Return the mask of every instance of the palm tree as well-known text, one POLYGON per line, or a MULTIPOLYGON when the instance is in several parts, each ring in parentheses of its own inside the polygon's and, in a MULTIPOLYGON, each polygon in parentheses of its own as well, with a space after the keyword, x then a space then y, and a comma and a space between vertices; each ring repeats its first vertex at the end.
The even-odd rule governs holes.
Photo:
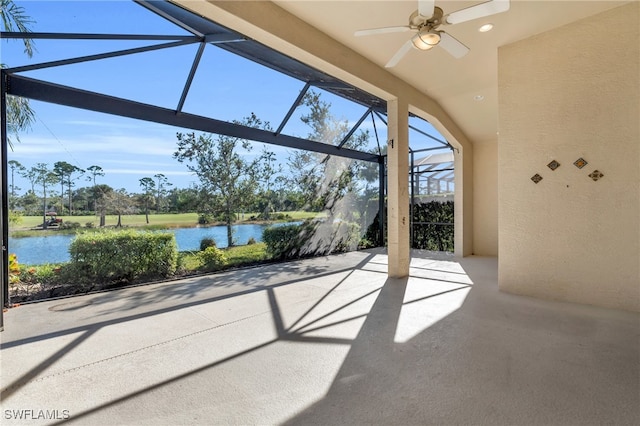
POLYGON ((156 213, 159 214, 161 213, 161 198, 166 192, 166 187, 173 185, 168 182, 168 178, 163 174, 155 174, 154 176, 157 180, 157 184, 156 188, 157 192, 156 209, 156 213))
POLYGON ((149 177, 145 177, 139 180, 140 185, 144 191, 143 197, 145 204, 145 209, 146 223, 149 224, 149 203, 150 199, 153 199, 153 193, 155 189, 155 181, 149 177))
MULTIPOLYGON (((31 32, 28 26, 36 22, 25 13, 24 8, 15 4, 12 0, 0 0, 0 16, 3 27, 3 31, 14 32, 31 32)), ((23 38, 24 49, 25 48, 24 52, 31 58, 34 50, 34 45, 32 40, 28 38, 23 38)))
POLYGON ((57 183, 58 178, 48 167, 47 163, 37 163, 33 168, 36 174, 36 183, 41 185, 42 189, 43 199, 43 229, 47 229, 47 189, 51 186, 57 183))
MULTIPOLYGON (((28 99, 8 95, 7 98, 7 140, 9 145, 13 150, 13 141, 9 135, 14 135, 17 141, 19 141, 19 132, 30 129, 35 119, 35 113, 31 108, 28 99)), ((0 20, 2 23, 2 31, 16 32, 31 32, 29 26, 35 22, 25 12, 24 8, 15 4, 12 0, 0 0, 0 20)), ((34 51, 34 44, 32 40, 28 38, 23 38, 24 52, 31 58, 34 51)), ((5 64, 0 64, 0 68, 6 68, 5 64)))
POLYGON ((97 208, 96 185, 96 176, 103 176, 105 175, 104 171, 101 166, 93 165, 87 168, 87 170, 91 176, 87 176, 87 180, 93 182, 94 210, 97 214, 97 208))
POLYGON ((19 162, 15 160, 8 161, 8 165, 11 170, 10 196, 10 206, 13 210, 16 196, 16 189, 20 189, 15 186, 14 180, 16 169, 19 175, 27 169, 19 162))
POLYGON ((58 178, 61 185, 61 191, 60 195, 61 199, 61 212, 64 207, 64 198, 65 184, 68 192, 68 209, 69 215, 72 215, 72 193, 71 188, 74 184, 74 181, 84 174, 85 171, 80 168, 65 161, 59 161, 54 164, 53 172, 58 178), (73 175, 79 172, 79 176, 74 178, 73 175))

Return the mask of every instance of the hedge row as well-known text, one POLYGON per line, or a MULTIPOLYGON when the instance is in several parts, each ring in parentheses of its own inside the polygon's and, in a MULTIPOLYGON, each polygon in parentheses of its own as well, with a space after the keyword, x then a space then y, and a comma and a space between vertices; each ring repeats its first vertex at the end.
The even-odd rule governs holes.
MULTIPOLYGON (((443 202, 437 201, 432 201, 430 202, 420 203, 414 204, 413 213, 413 235, 412 248, 436 251, 441 251, 454 252, 454 201, 448 201, 443 202)), ((386 232, 384 242, 380 240, 380 227, 379 214, 376 214, 374 219, 367 229, 364 238, 374 246, 384 246, 386 243, 386 232)))
POLYGON ((438 200, 414 205, 413 214, 414 223, 413 232, 413 248, 437 251, 454 252, 454 201, 439 202, 438 200), (421 222, 430 224, 417 224, 421 222))
POLYGON ((174 235, 169 233, 161 233, 143 232, 132 230, 119 230, 96 233, 80 234, 70 244, 69 251, 71 259, 69 266, 84 280, 96 282, 117 282, 126 281, 130 282, 142 278, 161 278, 171 276, 177 270, 178 252, 174 235))
POLYGON ((266 245, 268 254, 274 259, 280 260, 322 255, 355 250, 360 240, 359 225, 354 223, 341 221, 330 223, 319 221, 306 221, 299 225, 286 225, 266 228, 263 232, 262 240, 266 245))

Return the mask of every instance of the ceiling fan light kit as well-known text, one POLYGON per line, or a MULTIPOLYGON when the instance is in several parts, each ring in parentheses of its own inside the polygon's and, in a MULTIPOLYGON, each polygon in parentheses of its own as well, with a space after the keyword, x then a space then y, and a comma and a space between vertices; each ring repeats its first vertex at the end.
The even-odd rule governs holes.
POLYGON ((440 32, 433 30, 429 30, 424 28, 412 37, 412 42, 415 47, 421 50, 429 50, 435 46, 439 43, 441 39, 440 32))
POLYGON ((498 13, 506 12, 510 6, 510 0, 491 0, 445 15, 441 8, 435 6, 435 0, 418 0, 418 9, 409 16, 409 25, 368 29, 356 31, 354 36, 366 36, 380 34, 410 31, 416 32, 394 55, 385 66, 389 68, 395 66, 413 47, 424 51, 429 50, 438 45, 456 59, 461 58, 469 52, 469 48, 448 33, 438 28, 443 25, 452 25, 492 15, 498 13))

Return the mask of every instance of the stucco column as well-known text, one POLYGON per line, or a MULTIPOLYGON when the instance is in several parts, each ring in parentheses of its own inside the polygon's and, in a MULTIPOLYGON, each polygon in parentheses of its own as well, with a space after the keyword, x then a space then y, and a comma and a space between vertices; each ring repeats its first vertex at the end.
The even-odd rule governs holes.
POLYGON ((471 144, 461 148, 454 149, 454 179, 455 187, 454 220, 455 224, 454 231, 454 255, 461 257, 473 255, 473 150, 471 144))
POLYGON ((409 275, 410 250, 409 231, 409 208, 408 131, 408 104, 401 99, 395 99, 387 101, 388 119, 388 131, 387 192, 388 196, 387 200, 388 210, 387 222, 388 236, 388 276, 393 277, 404 277, 409 275))

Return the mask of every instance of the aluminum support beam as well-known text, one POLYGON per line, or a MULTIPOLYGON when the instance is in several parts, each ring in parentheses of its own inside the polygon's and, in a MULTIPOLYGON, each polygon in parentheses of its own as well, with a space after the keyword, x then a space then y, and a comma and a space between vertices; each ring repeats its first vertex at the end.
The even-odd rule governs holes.
POLYGON ((359 127, 366 118, 370 113, 371 113, 372 109, 371 106, 362 116, 358 121, 351 129, 349 132, 338 145, 341 149, 344 145, 351 137, 359 127))
POLYGON ((202 42, 198 48, 188 76, 176 110, 177 113, 181 113, 183 107, 185 102, 195 75, 199 64, 205 49, 206 43, 202 42))
MULTIPOLYGON (((410 229, 410 242, 411 248, 413 248, 414 242, 414 211, 415 203, 414 205, 415 189, 415 172, 413 166, 410 169, 410 209, 409 213, 410 229)), ((415 160, 414 159, 414 152, 409 146, 410 160, 410 164, 413 165, 415 160)))
POLYGON ((385 226, 386 222, 385 207, 385 194, 386 184, 385 185, 386 178, 386 157, 382 156, 381 155, 379 165, 379 213, 378 217, 379 221, 379 240, 382 247, 385 247, 385 226))
POLYGON ((201 40, 194 38, 192 39, 173 42, 122 50, 106 53, 61 60, 18 67, 8 69, 8 72, 14 73, 30 71, 54 67, 104 59, 158 50, 182 46, 195 43, 201 40))
MULTIPOLYGON (((408 128, 417 132, 441 144, 445 147, 448 147, 453 150, 454 148, 446 141, 444 141, 429 134, 415 127, 416 126, 409 125, 408 128)), ((388 124, 384 119, 384 117, 380 113, 376 111, 377 116, 384 122, 382 123, 388 124)), ((420 152, 425 150, 417 150, 414 152, 420 152)), ((441 148, 430 148, 433 149, 443 149, 441 148)))
POLYGON ((414 126, 409 125, 409 129, 413 130, 437 142, 441 144, 446 147, 451 147, 449 148, 453 149, 449 143, 433 136, 429 134, 424 131, 419 129, 414 126))
POLYGON ((433 147, 429 148, 417 149, 412 152, 417 153, 426 152, 428 151, 441 150, 448 148, 452 150, 453 152, 453 148, 450 146, 446 147, 433 147))
POLYGON ((9 299, 8 242, 8 189, 7 180, 8 154, 7 150, 8 146, 7 131, 7 110, 6 81, 7 75, 3 70, 0 74, 0 153, 1 160, 0 185, 1 194, 0 217, 0 227, 2 230, 0 273, 0 331, 4 330, 3 308, 9 299))
POLYGON ((187 113, 178 114, 173 110, 92 92, 46 82, 21 76, 10 75, 7 81, 7 93, 31 99, 98 112, 169 125, 187 129, 202 131, 287 147, 377 163, 379 159, 379 155, 344 148, 287 135, 276 135, 272 132, 187 113))
POLYGON ((297 107, 299 106, 310 87, 312 83, 307 82, 288 111, 275 133, 276 135, 280 134, 288 122, 297 107))
POLYGON ((60 33, 38 32, 1 32, 2 38, 13 39, 30 39, 75 40, 146 40, 150 41, 154 40, 158 41, 165 40, 169 41, 190 40, 199 40, 200 37, 192 35, 149 35, 127 34, 106 34, 84 33, 60 33))
POLYGON ((378 154, 381 155, 382 155, 382 149, 380 143, 376 125, 375 120, 374 111, 372 111, 371 114, 371 118, 372 122, 378 150, 378 154))

